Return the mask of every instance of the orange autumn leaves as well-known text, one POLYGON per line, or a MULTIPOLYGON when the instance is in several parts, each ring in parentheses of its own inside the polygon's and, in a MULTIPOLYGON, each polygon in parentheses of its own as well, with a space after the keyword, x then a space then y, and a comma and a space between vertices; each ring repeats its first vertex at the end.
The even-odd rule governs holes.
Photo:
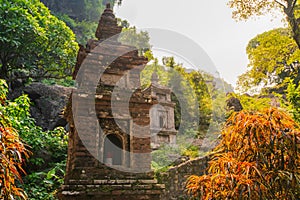
POLYGON ((300 133, 299 126, 285 113, 274 108, 255 113, 243 111, 232 115, 228 120, 225 127, 222 132, 222 139, 220 143, 214 150, 208 171, 208 175, 189 177, 186 188, 190 195, 199 199, 299 199, 300 195, 300 171, 299 167, 300 155, 300 133))
POLYGON ((24 163, 24 158, 28 157, 28 152, 19 137, 16 131, 12 128, 8 117, 3 115, 3 106, 5 106, 6 84, 0 80, 0 141, 0 199, 15 199, 17 195, 22 199, 26 199, 26 195, 21 188, 17 188, 17 181, 22 181, 20 173, 21 172, 25 173, 22 167, 23 161, 24 163))
POLYGON ((9 128, 4 128, 0 122, 0 137, 1 142, 0 149, 0 189, 1 187, 0 198, 3 199, 14 199, 13 196, 19 196, 25 199, 25 195, 22 190, 16 186, 16 180, 21 181, 21 176, 19 171, 25 173, 22 168, 23 158, 21 157, 27 157, 28 155, 23 144, 19 139, 18 136, 13 129, 9 128))

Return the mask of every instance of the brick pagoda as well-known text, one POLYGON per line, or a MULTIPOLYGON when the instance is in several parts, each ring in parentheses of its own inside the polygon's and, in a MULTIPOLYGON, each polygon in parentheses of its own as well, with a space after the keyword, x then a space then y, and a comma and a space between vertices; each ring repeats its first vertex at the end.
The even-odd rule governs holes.
POLYGON ((119 43, 116 36, 121 30, 113 13, 108 4, 100 19, 96 34, 97 40, 89 40, 86 47, 80 46, 73 78, 77 80, 78 88, 74 91, 66 110, 65 115, 70 125, 68 151, 67 168, 64 183, 57 196, 62 200, 82 200, 91 199, 112 200, 159 199, 165 185, 157 184, 150 167, 151 161, 151 139, 149 109, 158 102, 150 93, 140 90, 140 72, 148 61, 145 57, 138 55, 138 51, 133 47, 119 43))

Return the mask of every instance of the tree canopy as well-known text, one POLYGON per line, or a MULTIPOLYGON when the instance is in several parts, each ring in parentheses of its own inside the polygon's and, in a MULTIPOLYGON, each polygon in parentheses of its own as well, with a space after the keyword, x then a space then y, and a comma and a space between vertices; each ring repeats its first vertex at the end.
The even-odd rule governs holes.
POLYGON ((277 9, 281 10, 285 15, 288 22, 292 31, 294 40, 295 40, 298 47, 299 49, 300 47, 300 29, 299 25, 300 21, 300 9, 299 11, 300 5, 298 0, 242 0, 244 1, 238 0, 229 0, 228 3, 229 6, 234 9, 233 14, 233 18, 241 20, 245 20, 253 16, 258 16, 263 15, 269 12, 271 12, 277 9))
MULTIPOLYGON (((118 23, 122 26, 122 33, 120 34, 119 41, 123 44, 130 45, 136 47, 140 54, 144 54, 148 51, 150 51, 146 54, 149 54, 149 52, 152 56, 151 47, 151 46, 149 42, 150 40, 149 33, 146 31, 139 30, 134 26, 130 26, 130 25, 127 20, 124 20, 118 19, 118 23)), ((150 61, 153 58, 149 58, 150 61)))
POLYGON ((223 80, 212 76, 212 75, 203 71, 194 69, 186 69, 182 64, 176 63, 174 57, 163 57, 162 59, 163 65, 159 64, 157 59, 155 58, 153 62, 149 63, 144 69, 141 74, 141 82, 144 88, 148 87, 151 83, 151 76, 154 71, 159 76, 159 83, 172 89, 172 100, 176 102, 175 111, 175 126, 178 130, 180 126, 179 132, 188 130, 198 126, 197 135, 199 137, 205 137, 208 128, 216 128, 215 125, 223 123, 226 115, 225 108, 225 93, 231 91, 232 91, 231 86, 227 84, 227 91, 222 86, 226 84, 223 80), (185 115, 185 119, 181 117, 185 115), (194 123, 198 121, 198 124, 194 123))
POLYGON ((262 85, 278 85, 284 82, 287 77, 293 78, 297 82, 299 81, 298 72, 299 69, 298 62, 300 59, 300 51, 296 43, 291 36, 291 31, 287 28, 277 28, 279 29, 270 30, 258 35, 249 41, 248 45, 246 50, 248 55, 249 60, 248 71, 241 75, 238 80, 239 89, 246 90, 254 86, 262 85))
POLYGON ((97 27, 99 19, 101 14, 105 8, 105 3, 110 3, 112 8, 116 0, 71 0, 73 1, 67 0, 41 0, 53 13, 57 17, 62 20, 73 30, 76 35, 76 39, 78 43, 85 44, 89 38, 94 38, 95 31, 97 27))
POLYGON ((75 36, 72 31, 68 28, 64 22, 59 20, 54 16, 50 12, 39 0, 16 0, 14 1, 4 0, 0 2, 0 77, 10 81, 16 78, 20 78, 24 79, 29 78, 37 79, 48 78, 61 78, 70 74, 75 61, 78 47, 77 43, 75 41, 75 36))

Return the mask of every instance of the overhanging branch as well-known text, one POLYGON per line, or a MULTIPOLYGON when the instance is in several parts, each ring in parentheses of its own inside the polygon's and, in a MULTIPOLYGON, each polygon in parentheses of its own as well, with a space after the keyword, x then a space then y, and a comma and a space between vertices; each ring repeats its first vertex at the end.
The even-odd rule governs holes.
POLYGON ((276 0, 275 1, 275 2, 284 8, 288 7, 287 6, 280 2, 276 0))

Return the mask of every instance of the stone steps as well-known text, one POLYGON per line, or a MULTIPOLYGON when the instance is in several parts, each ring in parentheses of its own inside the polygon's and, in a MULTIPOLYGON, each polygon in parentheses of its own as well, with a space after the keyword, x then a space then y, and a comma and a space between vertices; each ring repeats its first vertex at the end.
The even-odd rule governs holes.
POLYGON ((106 200, 110 199, 112 200, 123 199, 121 200, 130 199, 135 199, 140 200, 138 199, 158 200, 162 192, 165 188, 165 184, 158 184, 156 179, 148 180, 93 180, 94 184, 85 184, 81 181, 75 180, 69 180, 69 185, 63 185, 59 194, 59 199, 66 200, 72 199, 73 200, 80 200, 85 197, 89 197, 89 199, 102 199, 106 200))

